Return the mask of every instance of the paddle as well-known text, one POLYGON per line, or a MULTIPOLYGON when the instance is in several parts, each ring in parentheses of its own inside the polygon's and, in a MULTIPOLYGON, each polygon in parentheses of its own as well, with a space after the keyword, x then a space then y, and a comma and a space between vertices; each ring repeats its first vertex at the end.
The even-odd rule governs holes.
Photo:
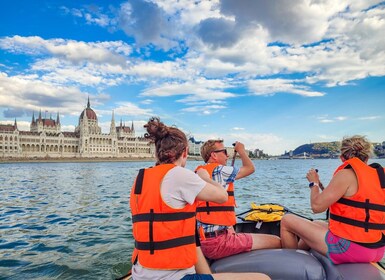
MULTIPOLYGON (((322 183, 320 181, 319 183, 319 187, 323 192, 324 188, 324 187, 322 183)), ((315 170, 318 174, 318 169, 316 169, 315 170)))
MULTIPOLYGON (((321 181, 319 181, 319 187, 323 192, 324 188, 324 187, 321 181)), ((326 220, 328 220, 329 216, 329 207, 326 211, 326 220)), ((315 170, 318 174, 318 169, 316 169, 315 170)))
MULTIPOLYGON (((231 166, 235 166, 234 165, 237 153, 236 149, 235 151, 234 149, 233 159, 232 157, 232 162, 231 166)), ((231 144, 235 147, 236 143, 231 144)))

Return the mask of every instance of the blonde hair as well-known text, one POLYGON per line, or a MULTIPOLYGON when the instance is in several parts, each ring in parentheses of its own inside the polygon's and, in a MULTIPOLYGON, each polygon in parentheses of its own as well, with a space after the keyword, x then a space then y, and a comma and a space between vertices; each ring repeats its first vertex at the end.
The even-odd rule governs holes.
POLYGON ((344 137, 341 143, 341 154, 343 158, 347 160, 351 158, 356 157, 360 159, 361 161, 366 162, 371 156, 373 152, 373 147, 371 143, 366 139, 366 137, 358 135, 355 135, 351 137, 344 137))
POLYGON ((206 162, 207 163, 210 158, 212 152, 216 150, 216 146, 215 148, 216 143, 223 143, 223 140, 219 139, 213 139, 206 141, 202 146, 200 150, 202 158, 203 158, 204 162, 206 162))
POLYGON ((147 140, 148 139, 155 144, 157 160, 157 164, 173 163, 182 156, 182 154, 188 145, 187 137, 182 131, 177 128, 172 126, 168 126, 161 122, 159 117, 152 117, 144 127, 147 131, 144 136, 147 140))

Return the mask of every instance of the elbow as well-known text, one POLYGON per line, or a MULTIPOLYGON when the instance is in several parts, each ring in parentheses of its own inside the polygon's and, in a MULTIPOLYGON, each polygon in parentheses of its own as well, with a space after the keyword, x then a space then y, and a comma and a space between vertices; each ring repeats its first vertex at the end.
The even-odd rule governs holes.
POLYGON ((255 166, 253 165, 251 169, 251 174, 255 172, 255 166))
POLYGON ((326 209, 320 205, 316 203, 311 203, 311 208, 313 213, 316 214, 324 212, 326 209))
POLYGON ((225 203, 228 199, 228 195, 226 191, 225 193, 220 196, 216 202, 219 203, 225 203))
POLYGON ((312 206, 311 205, 311 209, 314 214, 321 213, 319 211, 316 207, 312 206))
POLYGON ((248 168, 246 173, 248 174, 246 176, 253 174, 255 171, 255 166, 253 165, 249 167, 248 168))

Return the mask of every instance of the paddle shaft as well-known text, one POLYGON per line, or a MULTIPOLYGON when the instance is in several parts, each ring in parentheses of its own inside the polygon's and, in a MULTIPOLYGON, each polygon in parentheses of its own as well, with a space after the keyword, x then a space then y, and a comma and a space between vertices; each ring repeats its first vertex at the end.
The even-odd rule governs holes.
POLYGON ((231 166, 234 166, 237 153, 237 151, 234 151, 234 156, 233 154, 232 162, 231 166))
MULTIPOLYGON (((324 190, 324 186, 323 186, 322 182, 319 181, 319 188, 323 191, 324 190)), ((318 169, 316 169, 315 170, 318 174, 318 169)))
POLYGON ((234 152, 232 160, 232 162, 231 166, 234 166, 237 153, 237 151, 235 149, 235 145, 236 143, 231 144, 234 146, 234 152))

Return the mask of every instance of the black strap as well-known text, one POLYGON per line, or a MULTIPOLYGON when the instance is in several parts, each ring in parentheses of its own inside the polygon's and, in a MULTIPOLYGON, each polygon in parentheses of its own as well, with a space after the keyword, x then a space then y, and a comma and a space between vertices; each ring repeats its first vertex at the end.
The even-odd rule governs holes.
POLYGON ((149 242, 150 250, 150 254, 154 254, 154 247, 153 230, 154 213, 154 210, 152 209, 150 209, 149 226, 149 242))
POLYGON ((344 217, 330 213, 330 219, 332 219, 336 221, 351 225, 358 227, 364 228, 366 231, 366 229, 379 230, 385 230, 385 224, 369 223, 356 220, 344 217))
MULTIPOLYGON (((206 214, 209 215, 210 215, 210 207, 209 202, 206 202, 206 214)), ((198 210, 197 208, 197 211, 198 212, 201 212, 199 211, 198 210)))
POLYGON ((385 205, 376 204, 367 202, 361 202, 348 199, 344 198, 340 198, 337 202, 343 204, 354 207, 359 208, 367 209, 385 212, 385 205))
POLYGON ((195 216, 195 212, 189 212, 169 213, 155 213, 151 213, 137 214, 132 216, 132 221, 133 223, 150 221, 151 220, 156 222, 169 221, 174 221, 183 220, 191 218, 195 216))
POLYGON ((134 194, 141 194, 142 190, 142 189, 144 174, 145 169, 140 169, 136 179, 135 190, 134 189, 134 194))
POLYGON ((229 211, 235 211, 235 210, 234 206, 210 206, 208 207, 199 207, 195 210, 198 212, 212 212, 229 211))
MULTIPOLYGON (((366 199, 365 202, 366 205, 365 210, 365 225, 368 225, 370 218, 369 203, 370 205, 369 200, 370 199, 366 199)), ((365 232, 368 232, 369 230, 367 226, 365 226, 365 232)))
POLYGON ((139 250, 151 250, 162 250, 177 247, 185 245, 194 244, 195 244, 195 235, 190 235, 192 236, 181 237, 173 239, 163 241, 147 242, 143 242, 135 241, 135 248, 139 250))
POLYGON ((229 197, 230 196, 234 196, 234 191, 227 191, 229 197))
POLYGON ((371 167, 376 169, 380 182, 381 186, 384 190, 385 186, 385 178, 384 169, 380 164, 376 163, 374 163, 370 164, 371 167))

